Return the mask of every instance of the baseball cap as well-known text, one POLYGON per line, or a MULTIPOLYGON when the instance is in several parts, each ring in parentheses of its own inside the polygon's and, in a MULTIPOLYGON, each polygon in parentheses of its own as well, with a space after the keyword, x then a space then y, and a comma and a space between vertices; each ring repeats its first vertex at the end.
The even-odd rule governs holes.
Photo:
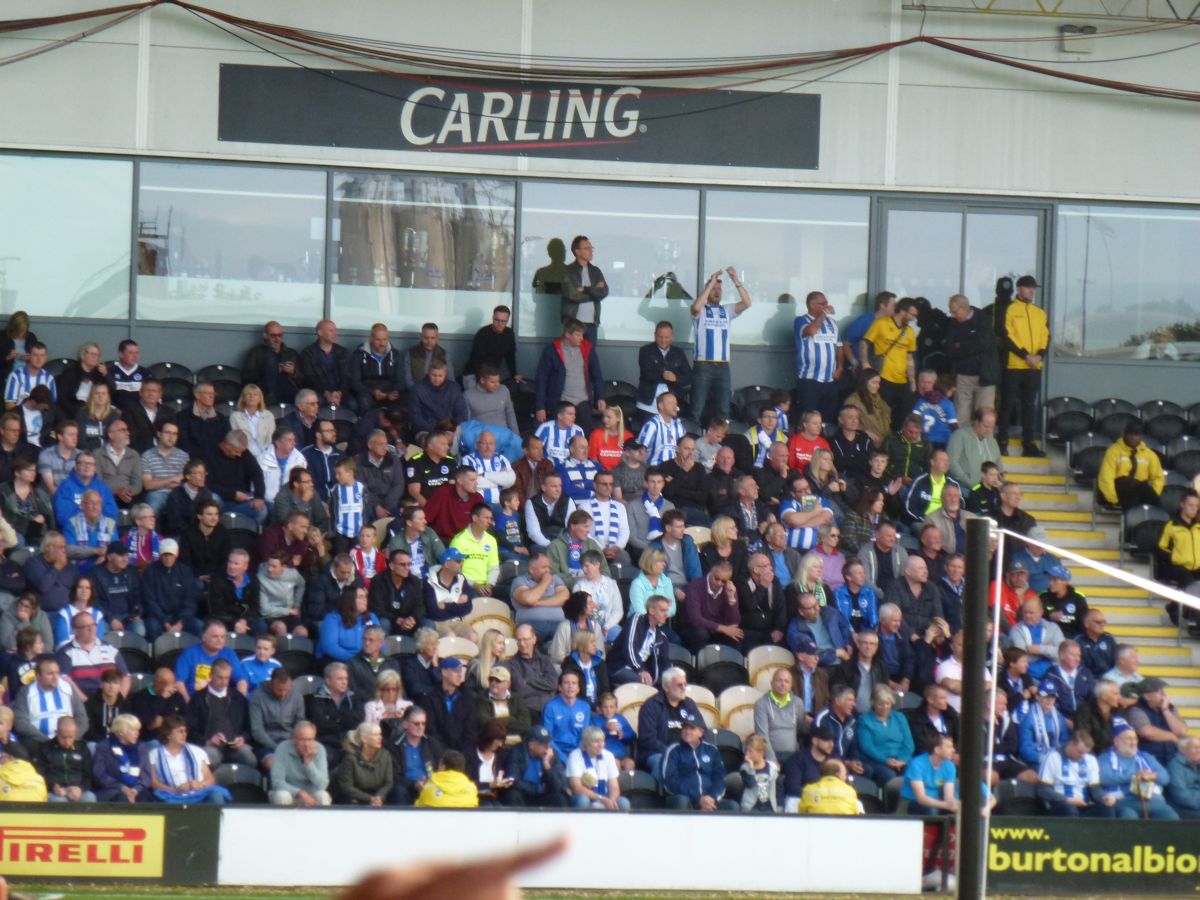
POLYGON ((1145 694, 1163 690, 1167 688, 1167 683, 1162 679, 1155 677, 1146 677, 1140 681, 1127 683, 1124 687, 1128 688, 1130 693, 1136 696, 1141 696, 1145 694))
POLYGON ((461 551, 454 547, 449 547, 444 550, 440 557, 440 563, 443 564, 451 560, 462 562, 465 558, 461 551))
POLYGON ((526 738, 527 742, 534 742, 546 744, 551 743, 551 736, 548 730, 543 726, 538 725, 530 729, 526 738))
POLYGON ((1057 565, 1050 568, 1046 573, 1048 578, 1060 579, 1070 581, 1072 576, 1070 570, 1061 565, 1057 565))
POLYGON ((1124 719, 1120 717, 1113 717, 1112 732, 1113 739, 1123 733, 1133 730, 1132 726, 1124 719))
POLYGON ((819 654, 818 648, 815 642, 806 635, 800 635, 797 639, 795 645, 794 652, 798 654, 815 655, 819 654))
POLYGON ((1027 566, 1020 560, 1013 560, 1008 565, 1005 571, 1009 573, 1018 572, 1028 572, 1027 566))
MULTIPOLYGON (((114 540, 108 544, 106 551, 107 554, 112 555, 129 555, 129 548, 122 542, 118 540, 114 540)), ((161 545, 160 547, 160 554, 161 552, 161 545)))
POLYGON ((1059 685, 1055 680, 1049 679, 1045 679, 1037 685, 1039 694, 1043 696, 1056 697, 1060 696, 1060 690, 1059 685))
POLYGON ((1021 288, 1032 287, 1037 288, 1039 285, 1035 277, 1031 275, 1025 275, 1018 278, 1016 282, 1016 287, 1021 288))
POLYGON ((832 731, 824 725, 820 725, 811 729, 810 734, 810 740, 820 739, 832 741, 836 739, 832 731))
POLYGON ((640 451, 645 449, 645 447, 639 440, 634 439, 624 442, 623 447, 622 446, 623 451, 640 451))
POLYGON ((448 657, 441 660, 440 665, 440 670, 452 670, 464 667, 462 661, 455 657, 448 657))
POLYGON ((497 667, 490 670, 488 676, 489 680, 495 680, 505 682, 511 682, 511 675, 509 671, 502 667, 497 667))
POLYGON ((178 542, 174 539, 168 538, 162 540, 160 543, 160 556, 169 554, 178 556, 179 552, 178 542))

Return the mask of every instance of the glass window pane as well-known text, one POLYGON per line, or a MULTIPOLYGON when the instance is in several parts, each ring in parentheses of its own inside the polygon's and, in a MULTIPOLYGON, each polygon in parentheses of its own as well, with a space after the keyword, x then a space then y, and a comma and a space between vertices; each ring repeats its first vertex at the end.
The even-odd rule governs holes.
POLYGON ((494 305, 511 303, 511 265, 514 236, 515 182, 507 181, 377 172, 335 173, 335 261, 332 289, 332 314, 342 327, 364 329, 381 320, 394 329, 415 330, 430 319, 437 321, 443 333, 470 334, 489 321, 494 305))
POLYGON ((961 274, 962 212, 892 209, 887 213, 886 270, 883 287, 901 297, 927 297, 934 305, 944 309, 949 296, 959 291, 961 274))
MULTIPOLYGON (((1022 275, 1036 273, 1039 219, 1037 215, 1017 214, 981 213, 972 211, 967 214, 966 241, 966 260, 963 292, 974 305, 982 307, 994 301, 996 280, 1003 276, 1011 276, 1014 280, 1022 275)), ((929 298, 936 306, 945 307, 948 296, 929 298)))
POLYGON ((48 157, 0 155, 0 308, 5 314, 22 308, 35 317, 122 318, 128 316, 132 174, 131 162, 48 157))
MULTIPOLYGON (((849 314, 853 303, 866 292, 869 224, 869 199, 864 196, 838 196, 794 192, 782 193, 711 190, 706 196, 705 273, 730 265, 736 266, 755 304, 738 319, 733 331, 734 343, 747 344, 789 345, 793 340, 793 325, 800 303, 809 291, 821 289, 840 316, 849 314)), ((726 288, 729 300, 735 296, 726 288)))
POLYGON ((523 335, 549 337, 561 334, 561 300, 558 288, 563 263, 571 259, 568 248, 574 235, 585 233, 595 246, 594 263, 604 272, 610 294, 602 303, 600 337, 610 340, 649 341, 655 322, 666 318, 685 334, 690 334, 689 295, 695 296, 699 195, 697 190, 682 189, 548 183, 531 183, 523 185, 520 330, 523 335), (663 279, 661 289, 649 297, 657 279, 671 272, 678 276, 675 283, 663 279))
POLYGON ((325 174, 321 171, 223 165, 144 163, 140 169, 138 237, 139 245, 137 315, 139 319, 258 324, 274 318, 284 324, 312 324, 322 316, 323 300, 325 223, 325 174))
POLYGON ((1200 253, 1200 210, 1090 206, 1062 206, 1058 212, 1057 261, 1052 335, 1058 355, 1114 358, 1200 359, 1200 253))

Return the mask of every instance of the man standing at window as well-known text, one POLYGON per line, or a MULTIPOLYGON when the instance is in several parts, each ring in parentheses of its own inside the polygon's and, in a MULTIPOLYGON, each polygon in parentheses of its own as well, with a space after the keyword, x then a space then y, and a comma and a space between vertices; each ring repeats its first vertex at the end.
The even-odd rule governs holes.
POLYGON ((576 422, 586 436, 591 431, 593 407, 602 414, 606 405, 602 398, 604 388, 599 359, 593 344, 585 338, 587 325, 576 320, 568 320, 564 325, 563 336, 545 347, 539 362, 536 378, 536 417, 539 423, 545 422, 549 414, 553 414, 562 402, 574 404, 576 412, 576 422))
POLYGON ((560 288, 563 301, 561 315, 564 323, 573 319, 583 323, 586 328, 585 336, 589 343, 596 344, 600 316, 600 302, 608 296, 609 290, 601 270, 592 263, 594 248, 589 238, 579 234, 570 242, 575 261, 564 267, 560 288))
POLYGON ((1025 275, 1017 279, 1015 302, 1010 303, 1005 314, 1004 327, 1001 344, 1007 355, 1003 380, 998 440, 1002 454, 1007 452, 1008 432, 1014 407, 1019 408, 1024 457, 1041 457, 1045 455, 1035 440, 1035 423, 1038 413, 1037 402, 1045 356, 1050 338, 1046 312, 1032 302, 1039 284, 1033 276, 1025 275))
POLYGON ((837 324, 832 318, 835 312, 822 292, 812 291, 806 297, 806 314, 796 318, 794 324, 796 351, 796 368, 798 382, 795 395, 795 414, 801 414, 810 410, 818 410, 826 422, 834 418, 837 395, 836 384, 842 376, 842 348, 837 324))
POLYGON ((340 405, 345 401, 354 401, 353 397, 345 388, 345 370, 349 355, 348 349, 338 343, 338 330, 335 322, 325 319, 315 325, 316 340, 302 349, 299 355, 299 366, 303 385, 317 392, 322 401, 327 404, 340 405))
POLYGON ((667 321, 661 321, 655 326, 654 341, 640 347, 638 356, 639 378, 637 389, 637 408, 653 415, 656 411, 655 399, 672 388, 680 397, 691 381, 691 367, 683 350, 673 345, 673 325, 667 321))
POLYGON ((502 373, 507 370, 508 376, 518 383, 524 382, 524 377, 517 373, 515 332, 509 326, 512 311, 507 305, 499 305, 493 309, 491 324, 483 326, 475 333, 467 363, 464 370, 466 376, 478 376, 478 371, 481 365, 491 365, 502 373))
POLYGON ((267 404, 294 402, 299 385, 300 373, 299 354, 285 344, 283 327, 277 321, 270 321, 264 326, 262 343, 247 352, 242 369, 243 384, 257 384, 262 390, 267 404))
POLYGON ((912 409, 912 397, 916 387, 914 353, 916 349, 916 333, 911 323, 917 319, 918 309, 916 301, 906 297, 897 303, 893 315, 877 318, 865 334, 858 358, 865 360, 881 373, 880 395, 889 405, 892 411, 892 427, 897 429, 912 409))
POLYGON ((731 346, 730 331, 732 321, 751 306, 752 300, 733 267, 729 266, 726 270, 739 295, 739 302, 731 307, 720 303, 723 291, 720 270, 712 274, 691 308, 694 329, 695 363, 693 370, 692 414, 704 424, 706 409, 711 395, 714 414, 724 419, 729 419, 731 394, 730 355, 731 346))

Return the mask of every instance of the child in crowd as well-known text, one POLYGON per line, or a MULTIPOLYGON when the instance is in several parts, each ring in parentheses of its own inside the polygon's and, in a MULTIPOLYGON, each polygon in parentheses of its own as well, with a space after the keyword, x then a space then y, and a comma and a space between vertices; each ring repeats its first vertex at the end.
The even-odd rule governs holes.
POLYGON ((263 633, 256 638, 254 653, 240 660, 249 684, 248 693, 253 693, 260 685, 268 680, 274 670, 281 668, 282 664, 274 657, 277 647, 276 637, 270 633, 263 633))
POLYGON ((593 712, 591 724, 601 729, 605 735, 605 749, 611 752, 622 770, 633 770, 636 766, 636 762, 631 753, 631 747, 636 734, 626 717, 619 713, 616 696, 610 692, 600 694, 597 712, 593 712))
POLYGON ((790 434, 789 415, 792 399, 790 392, 785 389, 776 389, 771 395, 770 401, 777 417, 777 428, 785 434, 790 434))
POLYGON ((755 734, 748 737, 745 742, 744 760, 739 772, 743 785, 741 808, 743 812, 758 812, 773 813, 781 810, 777 795, 777 782, 780 770, 778 763, 766 759, 767 745, 766 739, 761 735, 755 734))
POLYGON ((929 441, 934 449, 946 449, 951 432, 958 427, 957 412, 951 399, 954 389, 947 376, 940 378, 934 371, 926 370, 918 374, 918 397, 912 412, 921 417, 924 437, 929 441))
POLYGON ((330 513, 334 529, 333 540, 334 553, 345 553, 350 551, 363 527, 368 506, 366 502, 366 488, 356 477, 356 464, 353 458, 345 457, 335 464, 335 475, 336 483, 330 493, 330 513))
POLYGON ((495 519, 494 532, 498 540, 500 561, 518 560, 529 556, 529 551, 524 542, 521 531, 520 516, 521 500, 519 491, 515 488, 507 488, 499 494, 500 510, 495 519))
POLYGON ((382 561, 377 544, 377 530, 373 524, 364 524, 358 533, 356 545, 350 554, 357 570, 368 589, 374 576, 379 571, 382 561))
POLYGON ((696 444, 696 453, 697 461, 703 466, 705 470, 711 472, 715 462, 716 455, 728 434, 729 424, 727 420, 719 417, 714 417, 710 421, 696 444))

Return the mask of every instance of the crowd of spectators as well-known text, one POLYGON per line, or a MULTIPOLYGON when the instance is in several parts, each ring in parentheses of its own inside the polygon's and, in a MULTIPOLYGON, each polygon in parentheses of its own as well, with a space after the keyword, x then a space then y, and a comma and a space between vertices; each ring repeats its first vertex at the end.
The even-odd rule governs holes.
MULTIPOLYGON (((1054 555, 1000 467, 1015 412, 1026 455, 1036 455, 1036 389, 1049 334, 1029 276, 985 311, 953 296, 948 317, 920 301, 885 294, 841 336, 825 297, 814 291, 796 322, 796 380, 753 406, 743 433, 731 410, 731 333, 752 299, 732 267, 709 278, 694 303, 691 359, 664 321, 640 352, 635 404, 608 402, 596 332, 607 288, 588 239, 579 236, 563 282, 563 335, 547 345, 529 382, 517 370, 510 309, 501 305, 475 337, 460 380, 432 322, 404 349, 377 323, 361 347, 342 347, 334 322, 318 322, 315 341, 296 352, 273 321, 245 359, 234 409, 219 410, 215 384, 199 378, 186 402, 170 405, 130 339, 108 365, 93 342, 55 377, 23 314, 11 317, 0 437, 0 597, 6 708, 0 711, 2 759, 34 762, 53 801, 226 802, 231 794, 213 775, 229 764, 262 771, 272 804, 628 808, 620 774, 639 771, 654 779, 671 809, 852 813, 862 809, 847 778, 900 782, 900 795, 915 813, 955 810, 962 666, 965 521, 983 515, 1036 543, 1012 542, 991 598, 1003 611, 994 777, 1038 784, 1047 812, 1127 817, 1200 815, 1200 753, 1158 679, 1139 676, 1135 649, 1117 644, 1054 555), (787 652, 756 704, 740 767, 729 772, 670 648, 716 645, 787 652), (108 633, 199 638, 138 691, 108 633), (281 641, 310 640, 321 683, 305 692, 274 655, 281 641), (510 656, 505 628, 476 631, 473 609, 501 603, 517 644, 510 656), (649 691, 626 717, 617 698, 627 684, 649 691), (254 541, 227 526, 229 512, 259 524, 254 541), (234 654, 230 636, 255 640, 253 653, 234 654), (405 654, 384 653, 386 640, 410 641, 405 654), (470 652, 442 654, 445 640, 465 642, 470 652), (722 304, 726 274, 738 299, 722 304)), ((1162 472, 1141 458, 1131 431, 1100 489, 1122 503, 1140 501, 1162 472)), ((1162 540, 1172 565, 1195 572, 1195 526, 1200 501, 1190 494, 1162 540)))

